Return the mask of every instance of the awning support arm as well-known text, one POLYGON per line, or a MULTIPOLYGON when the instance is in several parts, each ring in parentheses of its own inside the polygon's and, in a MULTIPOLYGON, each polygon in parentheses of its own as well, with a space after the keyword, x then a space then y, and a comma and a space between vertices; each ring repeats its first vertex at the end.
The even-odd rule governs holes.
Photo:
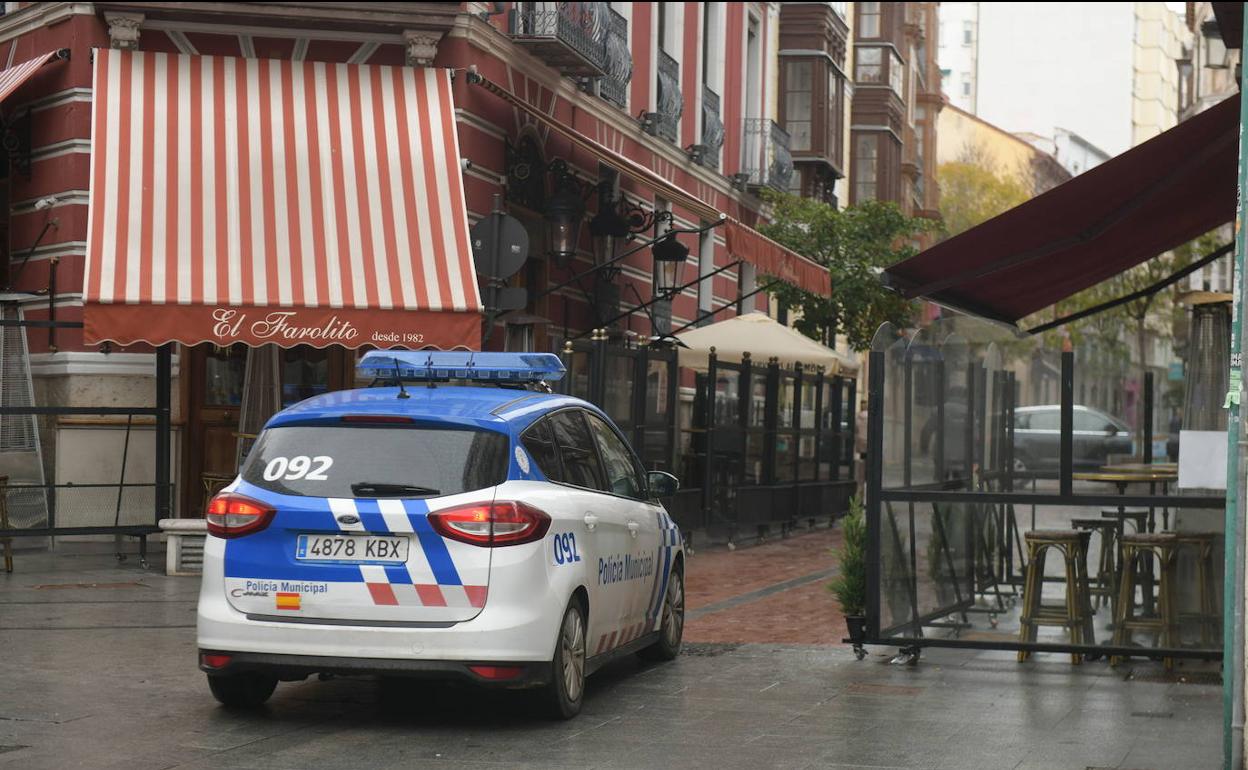
POLYGON ((714 316, 720 312, 760 293, 768 290, 782 282, 781 280, 775 279, 745 294, 738 296, 736 299, 729 303, 702 313, 693 320, 674 330, 669 334, 673 335, 678 334, 686 329, 699 323, 704 320, 714 316))
MULTIPOLYGON (((530 299, 531 304, 573 284, 578 283, 583 279, 647 248, 651 247, 658 241, 671 235, 699 234, 722 224, 724 220, 717 220, 701 227, 686 229, 673 229, 633 247, 589 269, 577 274, 553 287, 548 288, 530 299)), ((494 320, 501 318, 514 310, 510 310, 498 314, 494 320)))
POLYGON ((1068 315, 1026 330, 1028 335, 1035 335, 1070 322, 1076 321, 1153 294, 1175 283, 1212 262, 1230 253, 1235 246, 1232 242, 1219 248, 1197 261, 1154 284, 1125 296, 1068 315))
MULTIPOLYGON (((659 301, 673 297, 704 280, 741 264, 743 260, 738 260, 725 265, 680 286, 654 297, 650 300, 634 307, 613 317, 603 324, 604 327, 631 315, 639 310, 644 310, 659 301)), ((587 331, 572 338, 574 340, 585 336, 591 332, 587 331)))

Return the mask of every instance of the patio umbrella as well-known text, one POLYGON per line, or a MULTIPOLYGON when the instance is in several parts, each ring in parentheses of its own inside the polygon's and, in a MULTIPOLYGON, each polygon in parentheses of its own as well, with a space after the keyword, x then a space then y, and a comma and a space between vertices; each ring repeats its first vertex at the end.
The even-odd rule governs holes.
POLYGON ((764 365, 770 357, 777 357, 781 365, 788 366, 798 362, 806 366, 824 366, 827 374, 856 373, 860 365, 854 358, 840 353, 778 322, 761 312, 753 312, 675 335, 687 347, 679 350, 679 365, 695 369, 707 369, 710 348, 715 347, 718 361, 741 362, 743 353, 749 352, 756 365, 764 365))

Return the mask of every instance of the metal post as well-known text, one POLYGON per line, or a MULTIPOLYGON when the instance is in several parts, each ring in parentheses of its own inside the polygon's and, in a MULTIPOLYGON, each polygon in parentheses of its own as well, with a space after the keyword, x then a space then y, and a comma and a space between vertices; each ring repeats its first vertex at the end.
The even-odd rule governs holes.
MULTIPOLYGON (((935 378, 937 394, 937 402, 936 427, 931 437, 932 444, 931 448, 933 461, 935 469, 935 481, 942 482, 946 479, 945 458, 944 447, 945 449, 946 414, 945 405, 947 394, 944 360, 935 361, 935 378)), ((907 407, 907 426, 909 429, 909 407, 907 407)))
POLYGON ((866 485, 866 503, 867 547, 866 565, 867 575, 866 595, 867 635, 869 640, 878 640, 880 629, 881 553, 881 536, 883 441, 885 354, 880 351, 872 351, 869 356, 868 403, 868 443, 866 485))
POLYGON ((767 485, 774 485, 776 481, 776 448, 778 404, 780 377, 778 358, 772 357, 768 363, 765 392, 764 431, 764 466, 763 483, 767 485))
POLYGON ((171 517, 170 461, 171 443, 171 379, 172 343, 167 343, 157 348, 156 355, 156 403, 157 409, 156 420, 155 453, 156 457, 155 482, 156 502, 155 506, 156 524, 161 519, 171 517))
POLYGON ((814 390, 815 396, 813 429, 814 459, 814 481, 818 482, 823 480, 820 475, 823 426, 823 411, 825 407, 823 398, 825 378, 824 370, 821 365, 817 370, 814 390))
POLYGON ((633 423, 632 438, 634 448, 640 456, 644 454, 646 417, 646 404, 649 364, 649 348, 644 346, 635 351, 634 364, 634 379, 632 393, 633 397, 631 414, 633 423))
POLYGON ((711 521, 714 454, 714 437, 717 366, 717 354, 713 345, 709 350, 706 380, 706 395, 704 399, 704 407, 706 411, 703 473, 702 483, 703 527, 709 526, 711 521))
POLYGON ((1067 351, 1062 353, 1061 368, 1060 455, 1059 487, 1061 496, 1067 496, 1073 493, 1073 381, 1074 353, 1067 351))
POLYGON ((798 491, 798 484, 801 480, 800 475, 801 466, 800 461, 801 419, 803 366, 800 361, 795 363, 793 384, 794 392, 791 435, 793 439, 792 446, 792 454, 794 493, 795 500, 801 499, 798 491))
MULTIPOLYGON (((1248 170, 1248 138, 1242 129, 1248 121, 1248 100, 1241 100, 1236 205, 1231 356, 1228 389, 1224 407, 1228 408, 1227 431, 1228 453, 1224 533, 1224 547, 1223 717, 1224 763, 1227 768, 1237 768, 1243 765, 1243 742, 1244 704, 1243 699, 1244 600, 1241 588, 1244 580, 1244 545, 1239 534, 1239 524, 1242 517, 1241 489, 1245 476, 1241 447, 1248 451, 1248 438, 1244 435, 1240 411, 1242 382, 1245 251, 1247 247, 1244 230, 1248 203, 1245 197, 1246 174, 1248 170)), ((1248 71, 1240 67, 1240 91, 1248 85, 1248 71)), ((1248 25, 1244 25, 1241 50, 1248 50, 1248 25)))
MULTIPOLYGON (((855 459, 857 424, 857 414, 856 379, 850 379, 848 383, 848 393, 845 399, 849 406, 849 413, 846 420, 848 428, 848 450, 850 475, 852 479, 856 477, 855 459)), ((839 434, 840 427, 838 423, 837 428, 839 434)))
POLYGON ((1154 387, 1154 373, 1148 370, 1144 375, 1143 416, 1143 444, 1142 451, 1143 463, 1152 464, 1153 425, 1154 397, 1153 391, 1154 387))
POLYGON ((834 439, 831 454, 831 480, 840 481, 840 467, 842 460, 842 453, 844 438, 841 428, 843 413, 843 397, 844 379, 838 375, 834 377, 832 388, 832 422, 834 439))

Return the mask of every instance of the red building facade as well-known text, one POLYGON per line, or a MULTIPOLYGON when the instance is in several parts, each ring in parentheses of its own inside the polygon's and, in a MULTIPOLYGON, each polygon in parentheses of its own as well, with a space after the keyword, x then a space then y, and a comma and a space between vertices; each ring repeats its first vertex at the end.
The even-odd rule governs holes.
MULTIPOLYGON (((656 299, 654 260, 648 248, 575 281, 568 281, 665 230, 705 227, 710 209, 752 226, 764 221, 763 189, 790 190, 793 170, 786 133, 777 125, 775 71, 779 3, 178 3, 49 3, 13 3, 0 19, 0 62, 7 68, 63 49, 68 57, 44 64, 1 104, 9 171, 0 188, 7 307, 20 308, 26 320, 82 321, 92 171, 100 156, 92 154, 93 49, 113 48, 170 54, 451 69, 463 182, 470 223, 490 213, 496 195, 529 232, 530 256, 508 283, 527 289, 527 306, 500 316, 486 336, 488 348, 551 350, 602 327, 616 340, 642 339, 768 306, 748 255, 731 255, 722 228, 680 238, 689 250, 678 294, 656 299), (469 83, 470 67, 546 114, 706 204, 700 213, 629 179, 496 95, 469 83), (574 254, 551 254, 548 210, 561 185, 574 187, 585 204, 584 226, 574 254), (628 237, 595 235, 591 222, 608 208, 628 216, 636 232, 628 237)), ((174 407, 174 472, 180 508, 194 511, 214 479, 233 470, 250 352, 247 347, 206 344, 178 347, 174 407)), ((37 402, 76 407, 151 398, 151 347, 85 344, 81 329, 26 332, 37 402)), ((107 418, 51 418, 40 425, 47 475, 58 483, 113 479, 124 426, 107 418)), ((278 365, 283 401, 353 385, 353 349, 302 345, 280 351, 278 365)), ((140 453, 133 475, 149 474, 152 460, 140 453)))

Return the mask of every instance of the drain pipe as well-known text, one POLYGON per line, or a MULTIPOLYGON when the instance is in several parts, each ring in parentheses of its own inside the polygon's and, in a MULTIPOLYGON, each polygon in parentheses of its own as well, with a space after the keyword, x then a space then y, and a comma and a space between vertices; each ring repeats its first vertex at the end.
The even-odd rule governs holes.
MULTIPOLYGON (((1242 364, 1246 350, 1243 328, 1246 241, 1244 227, 1247 219, 1245 193, 1248 158, 1248 139, 1243 130, 1248 121, 1248 100, 1242 100, 1240 117, 1237 202, 1236 208, 1231 356, 1228 391, 1224 405, 1228 409, 1227 430, 1228 452, 1224 540, 1223 637, 1223 719, 1224 765, 1229 770, 1243 769, 1244 747, 1244 598, 1243 590, 1245 549, 1242 535, 1244 484, 1248 467, 1248 445, 1241 420, 1242 364)), ((1245 84, 1241 53, 1248 49, 1248 26, 1244 26, 1241 49, 1240 88, 1242 94, 1245 84)))

